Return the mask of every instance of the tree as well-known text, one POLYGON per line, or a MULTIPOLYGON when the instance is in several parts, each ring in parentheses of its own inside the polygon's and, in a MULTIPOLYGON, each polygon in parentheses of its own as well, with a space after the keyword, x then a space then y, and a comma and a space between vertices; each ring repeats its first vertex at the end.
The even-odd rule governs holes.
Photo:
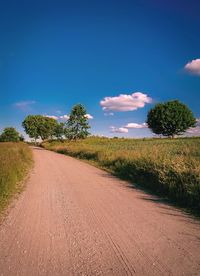
POLYGON ((6 127, 8 128, 5 128, 0 136, 0 141, 3 142, 16 142, 20 141, 20 137, 21 137, 19 133, 17 132, 15 128, 11 127, 6 127))
POLYGON ((38 134, 42 140, 45 140, 51 138, 52 140, 55 130, 55 129, 57 125, 57 121, 55 119, 43 116, 40 117, 43 117, 39 119, 38 128, 38 134))
POLYGON ((53 137, 55 129, 57 125, 57 121, 55 119, 47 117, 40 115, 30 115, 26 117, 22 124, 23 128, 24 126, 25 131, 29 136, 30 138, 34 138, 36 142, 37 138, 41 138, 43 140, 53 137))
POLYGON ((62 140, 64 133, 64 123, 58 123, 57 121, 57 124, 54 130, 54 135, 58 140, 62 140))
POLYGON ((71 140, 82 139, 86 138, 90 133, 89 134, 88 130, 90 127, 88 123, 88 120, 86 116, 86 110, 84 106, 80 104, 77 104, 72 108, 68 121, 66 125, 67 127, 65 131, 65 136, 69 139, 71 140))
POLYGON ((29 115, 29 117, 28 115, 22 123, 22 127, 23 126, 25 131, 29 136, 30 138, 34 138, 36 143, 36 141, 39 137, 38 129, 39 121, 41 117, 40 115, 29 115))
POLYGON ((164 136, 172 137, 172 138, 176 135, 180 135, 184 133, 188 128, 193 127, 195 126, 196 122, 192 112, 186 105, 182 103, 177 100, 172 100, 174 101, 169 101, 165 103, 160 103, 158 104, 148 112, 147 118, 147 122, 146 122, 149 128, 156 134, 160 134, 164 136))

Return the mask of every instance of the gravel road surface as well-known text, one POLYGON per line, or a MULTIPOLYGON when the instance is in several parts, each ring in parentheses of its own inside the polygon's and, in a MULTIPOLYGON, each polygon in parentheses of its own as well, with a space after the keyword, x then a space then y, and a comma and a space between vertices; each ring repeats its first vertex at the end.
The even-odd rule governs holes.
POLYGON ((0 226, 0 275, 12 276, 21 275, 31 276, 44 275, 52 276, 61 275, 121 275, 200 275, 200 221, 191 218, 182 212, 164 203, 157 198, 143 192, 101 170, 76 159, 38 148, 33 148, 35 162, 35 166, 27 183, 26 189, 12 205, 8 214, 0 226))

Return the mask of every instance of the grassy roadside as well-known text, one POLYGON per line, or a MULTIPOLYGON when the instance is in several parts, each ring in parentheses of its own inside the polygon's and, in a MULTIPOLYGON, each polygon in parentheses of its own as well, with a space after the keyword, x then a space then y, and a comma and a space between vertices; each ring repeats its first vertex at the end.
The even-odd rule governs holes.
POLYGON ((0 214, 8 204, 10 200, 14 195, 22 190, 22 186, 20 182, 25 178, 32 164, 32 153, 30 149, 27 144, 23 143, 17 143, 8 142, 4 143, 0 143, 0 214))
POLYGON ((125 179, 142 186, 156 193, 168 198, 180 206, 189 208, 199 212, 200 208, 200 138, 158 139, 113 139, 92 137, 85 140, 73 142, 57 142, 55 141, 42 143, 44 148, 72 156, 78 158, 87 160, 93 164, 96 163, 97 165, 110 171, 119 177, 125 179))

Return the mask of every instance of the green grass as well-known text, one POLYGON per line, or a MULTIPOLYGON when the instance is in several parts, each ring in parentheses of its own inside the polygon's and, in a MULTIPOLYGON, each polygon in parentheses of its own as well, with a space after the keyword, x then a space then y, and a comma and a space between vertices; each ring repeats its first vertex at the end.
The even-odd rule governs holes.
POLYGON ((167 197, 177 204, 184 207, 188 207, 196 210, 200 210, 200 138, 159 139, 113 139, 92 137, 84 140, 73 142, 59 142, 55 141, 43 143, 44 148, 51 150, 78 158, 88 160, 94 164, 106 169, 113 173, 119 177, 125 179, 149 189, 157 194, 167 197))
POLYGON ((7 142, 5 143, 0 143, 0 212, 6 207, 10 200, 12 196, 21 191, 22 187, 20 183, 24 178, 27 174, 31 166, 32 162, 32 153, 30 148, 24 143, 17 143, 7 142))

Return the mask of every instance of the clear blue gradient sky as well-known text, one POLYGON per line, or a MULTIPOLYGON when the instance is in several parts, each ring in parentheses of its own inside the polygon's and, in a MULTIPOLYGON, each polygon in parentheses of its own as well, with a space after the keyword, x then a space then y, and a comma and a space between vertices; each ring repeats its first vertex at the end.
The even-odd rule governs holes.
POLYGON ((83 1, 53 0, 7 0, 0 2, 0 129, 9 126, 15 126, 18 130, 22 131, 21 123, 27 114, 36 114, 53 115, 58 117, 69 113, 72 106, 77 103, 81 103, 85 105, 89 114, 94 117, 90 122, 92 126, 92 133, 113 136, 142 137, 151 135, 147 128, 131 128, 125 133, 111 133, 110 126, 114 132, 130 123, 141 124, 145 122, 147 112, 156 102, 177 99, 187 104, 192 110, 197 118, 200 117, 200 74, 198 70, 191 72, 183 68, 189 61, 200 59, 200 0, 120 0, 83 1), (145 103, 143 107, 130 111, 108 111, 115 114, 111 116, 106 116, 99 103, 106 97, 116 97, 122 94, 130 95, 139 91, 152 99, 152 103, 145 103))

